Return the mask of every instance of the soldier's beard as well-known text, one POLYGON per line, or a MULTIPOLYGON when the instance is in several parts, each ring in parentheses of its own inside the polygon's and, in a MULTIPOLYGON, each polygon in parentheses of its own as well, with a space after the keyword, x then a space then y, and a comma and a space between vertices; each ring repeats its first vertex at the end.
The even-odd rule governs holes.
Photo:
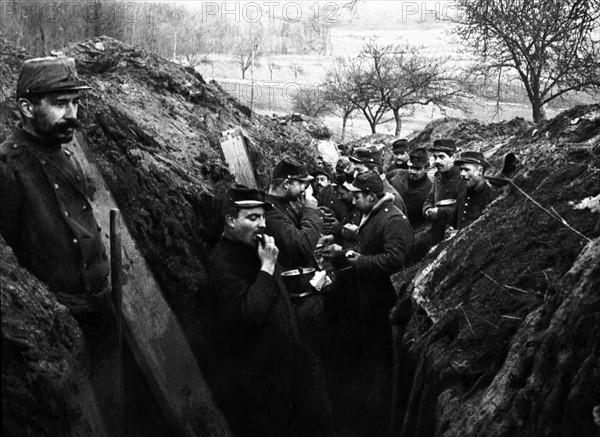
POLYGON ((69 143, 73 138, 74 130, 80 127, 80 124, 77 119, 69 119, 55 123, 50 123, 44 116, 39 116, 32 119, 32 126, 36 133, 42 138, 49 140, 54 140, 60 143, 69 143))

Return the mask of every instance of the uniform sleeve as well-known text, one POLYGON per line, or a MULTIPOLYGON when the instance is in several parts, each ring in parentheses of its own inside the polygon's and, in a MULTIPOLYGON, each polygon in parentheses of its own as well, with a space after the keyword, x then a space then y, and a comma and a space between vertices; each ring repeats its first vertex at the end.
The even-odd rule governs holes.
POLYGON ((435 207, 435 183, 433 183, 431 188, 427 196, 423 205, 423 213, 427 210, 431 208, 435 207))
POLYGON ((267 233, 274 237, 277 246, 287 259, 292 260, 306 260, 311 258, 319 240, 322 228, 322 220, 318 209, 304 207, 302 211, 302 217, 299 228, 286 216, 280 212, 275 210, 268 213, 266 217, 267 223, 267 233))
POLYGON ((408 263, 412 251, 413 241, 413 233, 407 220, 398 216, 394 216, 384 222, 384 247, 382 253, 374 255, 362 255, 357 261, 356 267, 358 274, 367 279, 378 279, 384 276, 388 276, 398 271, 408 263))
POLYGON ((13 171, 2 161, 0 161, 0 198, 2 205, 0 209, 0 232, 8 244, 15 250, 18 244, 19 238, 19 212, 21 201, 20 193, 13 171))
POLYGON ((234 267, 229 268, 214 268, 210 279, 211 287, 215 292, 218 305, 228 323, 237 324, 243 327, 259 326, 263 324, 267 315, 275 303, 280 297, 279 287, 275 278, 264 271, 258 272, 255 282, 251 283, 246 280, 236 273, 234 267))

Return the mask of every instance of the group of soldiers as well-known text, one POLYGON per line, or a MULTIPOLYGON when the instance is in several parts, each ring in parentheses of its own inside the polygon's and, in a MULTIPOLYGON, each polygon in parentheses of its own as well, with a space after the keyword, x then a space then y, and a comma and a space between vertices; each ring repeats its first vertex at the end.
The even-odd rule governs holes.
MULTIPOLYGON (((354 405, 357 424, 364 415, 366 424, 379 423, 382 430, 371 430, 368 435, 384 435, 389 422, 392 359, 389 314, 398 297, 391 280, 393 274, 423 258, 431 247, 473 222, 497 195, 484 178, 489 165, 480 152, 464 152, 457 157, 456 143, 450 139, 436 139, 429 148, 409 149, 406 139, 392 143, 393 158, 385 168, 379 148, 357 148, 348 156, 342 156, 333 168, 322 161, 310 175, 306 165, 285 157, 274 168, 267 192, 242 186, 231 187, 224 202, 224 230, 208 259, 208 280, 203 318, 207 339, 214 352, 207 370, 213 394, 236 436, 335 436, 334 418, 345 405, 344 389, 359 386, 366 401, 354 405), (296 269, 301 277, 303 271, 325 270, 330 280, 327 286, 301 297, 289 292, 282 273, 296 269)), ((21 263, 49 286, 83 326, 89 326, 86 341, 105 345, 108 337, 93 340, 101 326, 116 317, 110 298, 109 262, 91 206, 94 186, 69 148, 76 128, 79 93, 89 87, 78 79, 72 58, 43 58, 26 61, 18 79, 16 97, 22 120, 0 148, 0 231, 21 263)))
MULTIPOLYGON (((226 319, 230 330, 217 329, 217 344, 227 344, 227 351, 218 367, 223 369, 226 363, 234 363, 244 369, 254 368, 255 372, 246 373, 248 380, 217 394, 223 405, 236 405, 227 414, 248 436, 247 411, 255 411, 252 420, 264 413, 265 423, 272 424, 270 413, 260 392, 247 389, 259 381, 269 381, 275 374, 269 358, 286 350, 279 343, 310 346, 303 355, 305 364, 294 364, 298 352, 278 364, 288 362, 292 373, 304 369, 295 377, 312 393, 319 374, 324 372, 333 406, 333 414, 345 405, 338 391, 347 387, 359 387, 365 399, 357 401, 359 414, 371 417, 370 425, 379 424, 381 429, 369 429, 370 435, 385 435, 389 419, 391 393, 392 344, 389 314, 398 297, 390 276, 421 259, 433 246, 474 221, 497 195, 484 178, 489 165, 480 152, 470 151, 457 155, 456 143, 450 139, 435 139, 430 147, 408 150, 408 142, 403 139, 392 143, 393 158, 385 170, 381 152, 375 147, 356 148, 349 156, 342 156, 333 168, 319 159, 315 170, 309 175, 306 165, 285 157, 275 167, 268 193, 239 186, 232 188, 226 201, 225 232, 215 252, 209 273, 213 303, 211 314, 219 321, 226 319), (286 270, 324 269, 332 279, 332 283, 307 297, 295 296, 287 291, 279 269, 286 270), (268 345, 272 353, 252 347, 241 362, 239 341, 249 346, 247 323, 258 327, 254 341, 267 337, 275 343, 268 345), (246 392, 248 398, 230 403, 230 397, 246 392), (312 369, 313 385, 307 382, 305 370, 312 369), (287 339, 273 335, 287 333, 287 339), (437 170, 432 178, 430 168, 437 170)), ((314 397, 310 402, 289 387, 289 424, 301 425, 299 432, 293 425, 279 435, 308 435, 305 427, 311 424, 309 435, 330 435, 328 396, 314 397), (297 421, 297 414, 307 415, 303 420, 297 421)), ((254 435, 271 435, 264 427, 254 435)), ((227 373, 221 378, 231 384, 231 375, 227 373)))

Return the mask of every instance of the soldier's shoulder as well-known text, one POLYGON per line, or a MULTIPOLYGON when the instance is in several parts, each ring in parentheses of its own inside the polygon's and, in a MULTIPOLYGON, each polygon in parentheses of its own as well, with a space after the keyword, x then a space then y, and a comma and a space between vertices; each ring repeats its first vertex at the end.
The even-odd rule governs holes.
POLYGON ((11 135, 4 140, 0 145, 0 159, 3 163, 8 164, 15 159, 21 155, 25 152, 25 148, 15 139, 13 135, 11 135))

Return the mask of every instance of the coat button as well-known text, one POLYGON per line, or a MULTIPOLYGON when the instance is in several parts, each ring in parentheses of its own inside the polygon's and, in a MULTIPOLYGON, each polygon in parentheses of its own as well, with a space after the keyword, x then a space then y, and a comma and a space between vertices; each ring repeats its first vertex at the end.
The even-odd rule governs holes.
POLYGON ((70 217, 70 213, 67 211, 65 211, 65 215, 66 217, 70 217))
POLYGON ((55 190, 56 189, 60 188, 59 187, 59 186, 56 182, 54 185, 55 190))
POLYGON ((78 244, 78 240, 77 239, 73 239, 73 243, 76 244, 78 244))
POLYGON ((85 211, 87 210, 87 205, 84 204, 82 207, 82 210, 85 211))
POLYGON ((17 144, 13 144, 12 148, 15 149, 16 149, 20 146, 17 144))
POLYGON ((42 159, 41 162, 43 165, 47 164, 47 163, 46 159, 42 159))
POLYGON ((83 268, 86 269, 90 268, 89 267, 88 263, 84 262, 83 264, 83 268))

